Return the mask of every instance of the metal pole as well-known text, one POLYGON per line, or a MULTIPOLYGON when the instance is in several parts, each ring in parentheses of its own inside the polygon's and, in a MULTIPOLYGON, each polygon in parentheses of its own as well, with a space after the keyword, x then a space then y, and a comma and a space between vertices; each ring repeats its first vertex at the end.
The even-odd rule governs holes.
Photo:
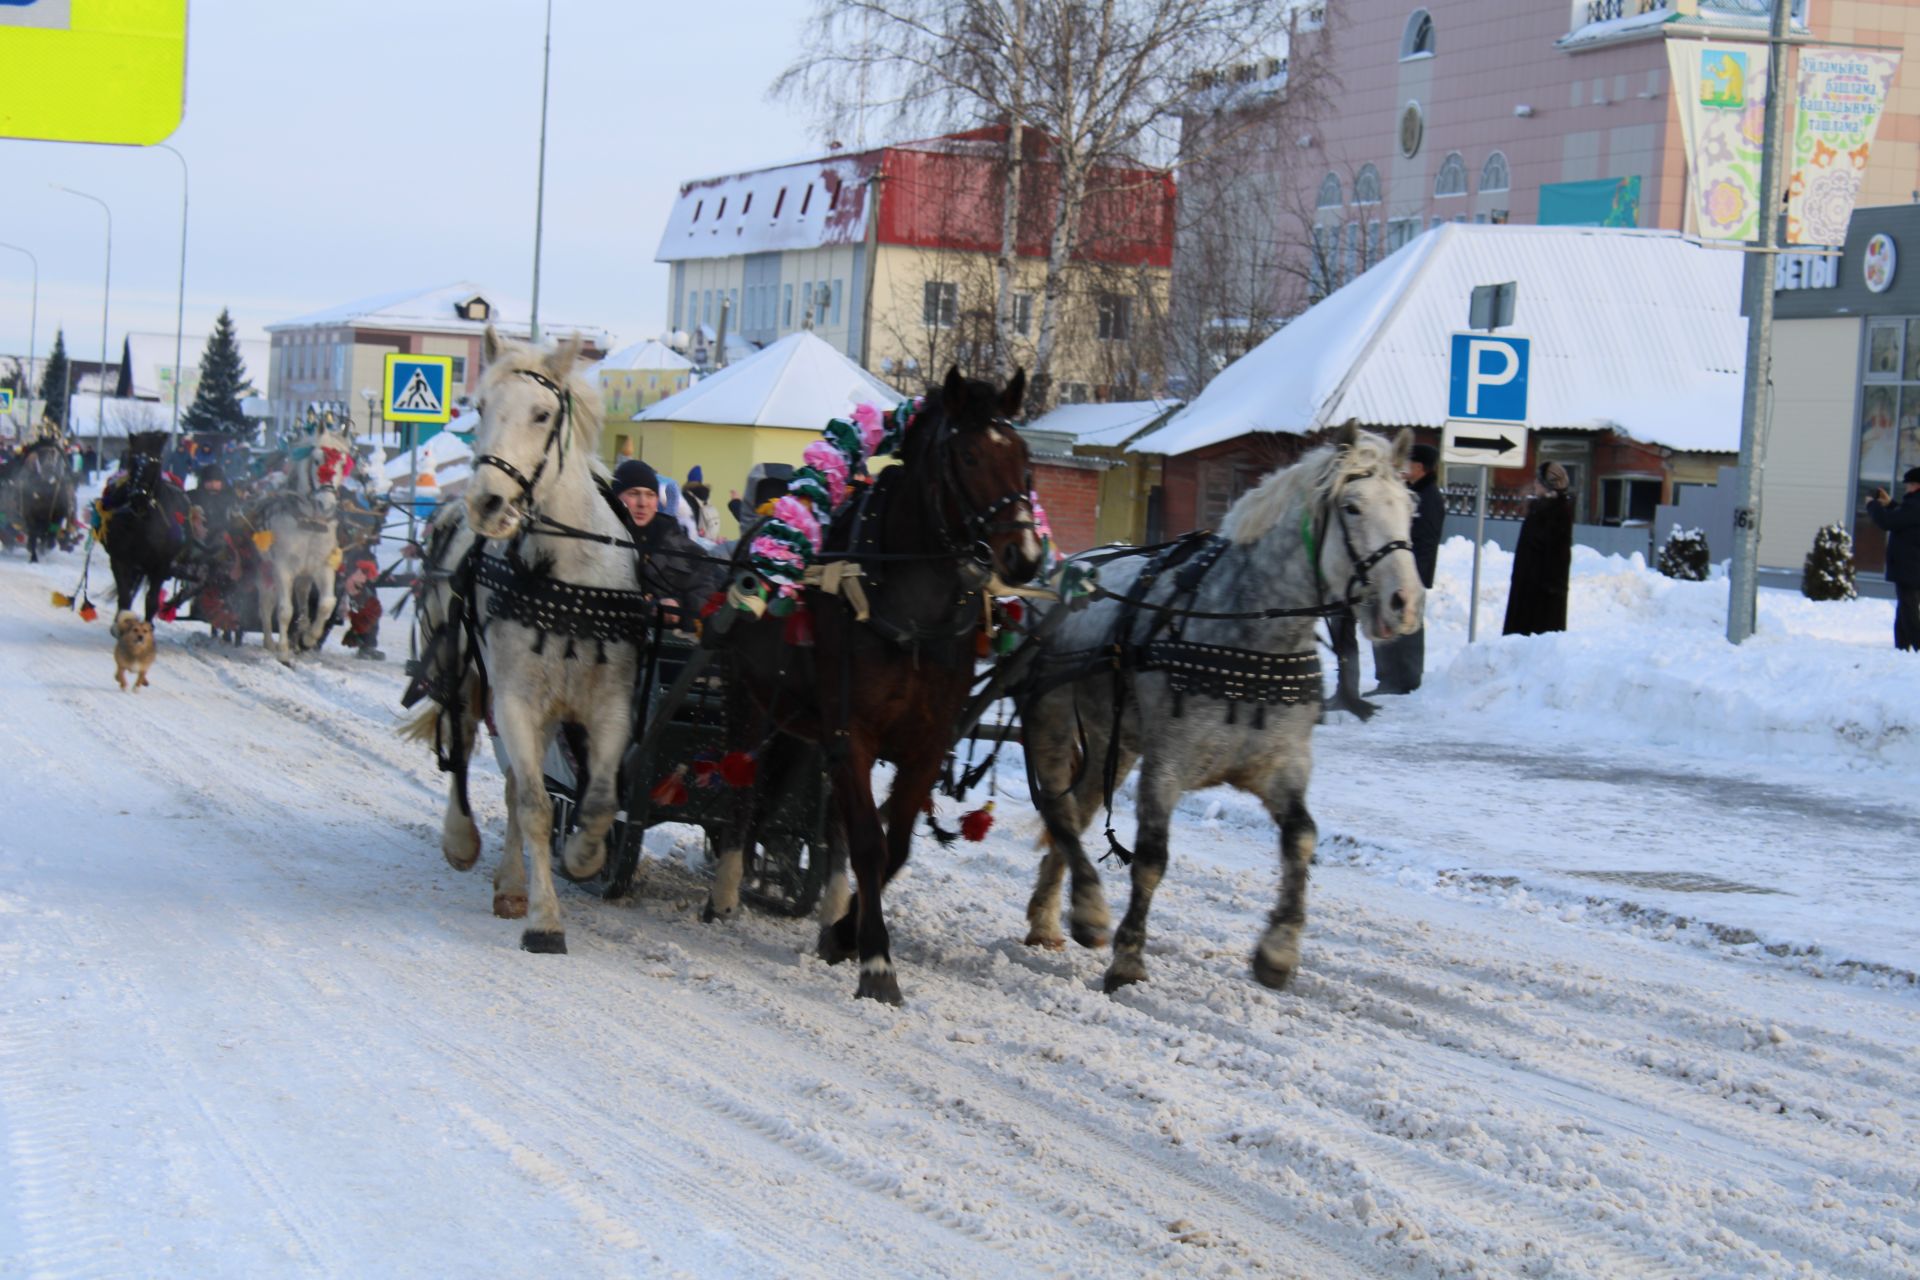
POLYGON ((409 440, 409 468, 411 479, 408 506, 408 545, 417 546, 417 525, 419 493, 418 442, 419 423, 406 423, 409 440))
POLYGON ((539 302, 544 200, 544 185, 550 68, 552 0, 546 0, 546 31, 543 55, 543 69, 541 123, 536 200, 536 216, 530 334, 531 340, 536 344, 540 341, 539 302))
POLYGON ((189 180, 187 163, 182 153, 167 143, 159 143, 159 148, 172 154, 179 161, 182 171, 182 204, 176 316, 176 347, 173 375, 172 422, 170 429, 168 447, 170 454, 176 446, 180 430, 180 387, 183 377, 183 350, 184 284, 187 250, 189 180))
POLYGON ((1469 642, 1473 643, 1477 637, 1477 624, 1481 571, 1482 549, 1484 538, 1487 490, 1492 470, 1487 466, 1483 465, 1478 468, 1479 474, 1476 493, 1475 530, 1473 554, 1469 617, 1469 642))
POLYGON ((26 403, 26 428, 31 431, 35 425, 32 412, 33 398, 33 369, 36 357, 37 337, 37 308, 38 280, 37 257, 22 247, 0 242, 0 247, 23 253, 32 262, 33 282, 30 321, 30 337, 27 367, 23 379, 26 403))
POLYGON ((1784 103, 1789 88, 1785 52, 1791 12, 1791 0, 1773 0, 1764 120, 1758 253, 1750 254, 1745 264, 1744 292, 1750 310, 1739 461, 1739 479, 1730 575, 1726 636, 1731 643, 1739 644, 1754 633, 1757 608, 1757 565, 1767 422, 1770 406, 1770 359, 1774 302, 1772 250, 1776 247, 1783 177, 1782 158, 1784 103))
POLYGON ((103 290, 101 356, 98 374, 95 456, 95 470, 100 469, 104 451, 104 396, 111 272, 111 211, 105 201, 96 196, 55 184, 55 189, 87 199, 99 205, 106 216, 106 242, 103 290))

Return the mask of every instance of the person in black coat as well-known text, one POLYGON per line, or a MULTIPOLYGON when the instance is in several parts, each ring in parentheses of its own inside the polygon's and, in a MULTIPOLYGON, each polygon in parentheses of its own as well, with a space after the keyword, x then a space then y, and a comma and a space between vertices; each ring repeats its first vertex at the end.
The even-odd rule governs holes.
POLYGON ((1920 651, 1920 465, 1908 469, 1903 477, 1904 495, 1900 502, 1892 504, 1885 489, 1877 490, 1867 505, 1867 513, 1874 523, 1887 532, 1886 578, 1896 586, 1895 648, 1906 651, 1920 651))
POLYGON ((1574 518, 1574 507, 1567 472, 1559 463, 1547 462, 1540 467, 1538 475, 1542 491, 1531 499, 1517 539, 1503 635, 1531 635, 1565 631, 1574 518))
POLYGON ((725 568, 710 562, 705 551, 685 533, 676 520, 660 512, 659 480, 653 467, 637 458, 621 462, 614 472, 610 488, 629 518, 641 556, 640 577, 643 591, 653 599, 668 623, 688 627, 703 603, 724 582, 725 568))
MULTIPOLYGON (((1435 577, 1438 550, 1444 528, 1445 502, 1437 483, 1438 451, 1433 445, 1419 444, 1412 448, 1406 479, 1413 496, 1415 508, 1409 541, 1423 587, 1431 590, 1435 577)), ((1418 689, 1423 679, 1425 627, 1409 635, 1373 644, 1378 685, 1367 696, 1406 694, 1418 689)))

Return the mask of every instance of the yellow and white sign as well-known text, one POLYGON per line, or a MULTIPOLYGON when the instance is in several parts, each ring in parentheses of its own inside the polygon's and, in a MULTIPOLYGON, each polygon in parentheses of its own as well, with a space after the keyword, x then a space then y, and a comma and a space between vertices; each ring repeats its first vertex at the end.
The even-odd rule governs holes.
POLYGON ((162 142, 178 128, 184 113, 187 19, 187 0, 3 0, 0 11, 0 137, 57 141, 143 145, 162 142))
POLYGON ((394 422, 431 423, 444 424, 450 420, 453 394, 452 357, 443 356, 388 353, 385 358, 385 419, 394 422))

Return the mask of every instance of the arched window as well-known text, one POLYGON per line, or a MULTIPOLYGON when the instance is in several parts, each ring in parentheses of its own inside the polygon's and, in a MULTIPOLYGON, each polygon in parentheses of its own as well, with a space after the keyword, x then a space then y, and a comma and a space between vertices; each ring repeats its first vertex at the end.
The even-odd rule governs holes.
POLYGON ((1380 203, 1381 197, 1378 169, 1370 163, 1362 167, 1355 178, 1354 187, 1354 200, 1356 204, 1371 205, 1380 203))
POLYGON ((1404 32, 1400 56, 1403 60, 1423 56, 1432 56, 1436 51, 1434 24, 1430 15, 1425 9, 1417 9, 1408 19, 1404 32))
POLYGON ((1435 181, 1434 193, 1436 197, 1461 196, 1467 193, 1467 171, 1462 155, 1458 152, 1449 152, 1443 161, 1435 181))
POLYGON ((1341 183, 1337 175, 1331 172, 1325 175, 1319 189, 1317 200, 1317 208, 1338 208, 1343 202, 1341 183))
POLYGON ((1480 179, 1479 190, 1483 193, 1508 191, 1511 184, 1507 159, 1501 151, 1493 151, 1485 162, 1480 179))

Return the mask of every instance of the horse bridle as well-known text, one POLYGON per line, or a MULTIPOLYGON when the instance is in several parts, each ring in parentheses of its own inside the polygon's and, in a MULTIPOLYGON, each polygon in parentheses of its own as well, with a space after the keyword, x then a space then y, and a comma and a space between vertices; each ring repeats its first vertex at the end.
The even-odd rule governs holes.
POLYGON ((522 369, 513 372, 538 384, 554 394, 557 402, 557 412, 532 474, 528 476, 508 460, 492 453, 476 455, 474 467, 489 466, 499 470, 520 487, 519 505, 525 517, 533 517, 537 508, 533 495, 551 458, 557 458, 560 466, 564 466, 567 447, 566 427, 570 416, 570 393, 538 371, 522 369))
MULTIPOLYGON (((1404 550, 1412 553, 1410 541, 1396 539, 1384 543, 1364 557, 1360 556, 1355 546, 1345 512, 1338 501, 1349 477, 1343 477, 1330 489, 1327 501, 1334 520, 1338 525, 1351 568, 1350 576, 1342 592, 1343 602, 1349 610, 1360 603, 1371 586, 1369 571, 1394 552, 1404 550)), ((1313 553, 1313 567, 1315 579, 1324 596, 1325 583, 1319 561, 1319 553, 1316 549, 1313 553)))
MULTIPOLYGON (((989 566, 992 560, 989 538, 995 534, 1037 529, 1037 524, 1031 513, 1027 519, 998 520, 994 517, 1022 502, 1031 502, 1033 489, 1031 465, 1027 471, 1023 488, 1005 493, 982 507, 976 507, 959 481, 951 462, 958 432, 949 421, 942 421, 942 436, 934 444, 935 462, 944 496, 957 507, 971 544, 964 547, 955 542, 946 523, 939 525, 939 536, 948 551, 960 556, 969 556, 989 566)), ((1006 417, 995 417, 989 421, 985 429, 1018 430, 1006 417)))

